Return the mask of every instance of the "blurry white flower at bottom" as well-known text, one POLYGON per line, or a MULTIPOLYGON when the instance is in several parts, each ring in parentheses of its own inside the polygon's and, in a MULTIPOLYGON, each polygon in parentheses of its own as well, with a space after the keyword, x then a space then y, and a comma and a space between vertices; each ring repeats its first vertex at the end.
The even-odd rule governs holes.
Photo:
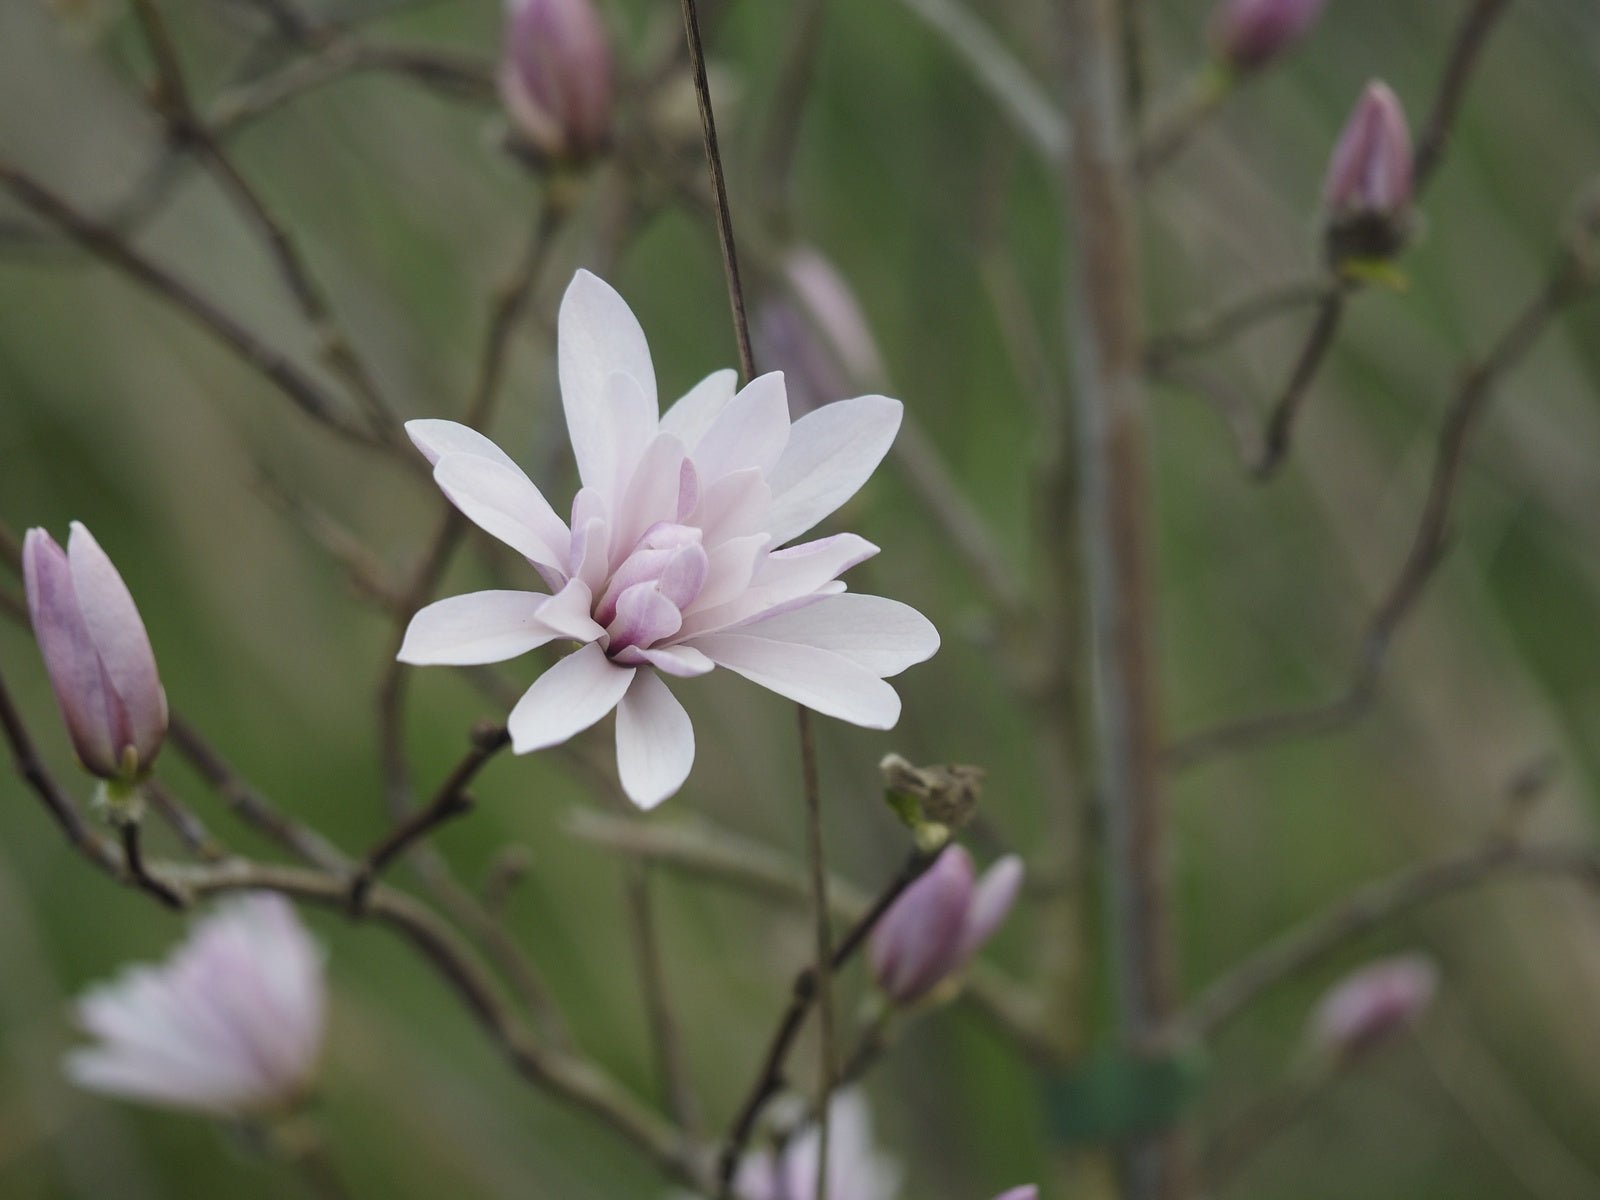
POLYGON ((162 964, 131 966, 114 980, 88 991, 75 1006, 79 1022, 98 1042, 67 1055, 67 1076, 81 1088, 134 1101, 227 1117, 280 1114, 305 1097, 314 1076, 322 1040, 325 1004, 323 955, 287 900, 275 894, 254 893, 228 900, 196 924, 189 936, 162 964))

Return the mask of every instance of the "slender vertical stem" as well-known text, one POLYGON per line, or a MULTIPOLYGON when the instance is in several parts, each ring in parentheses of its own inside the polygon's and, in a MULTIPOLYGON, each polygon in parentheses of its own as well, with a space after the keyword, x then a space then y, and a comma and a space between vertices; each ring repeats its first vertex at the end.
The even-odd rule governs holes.
POLYGON ((723 257, 734 329, 742 372, 747 382, 756 374, 751 346, 724 172, 718 142, 697 9, 696 0, 682 0, 682 12, 701 121, 708 167, 715 203, 718 233, 723 257))
MULTIPOLYGON (((1119 28, 1114 0, 1064 0, 1064 78, 1068 118, 1076 132, 1065 180, 1071 207, 1072 299, 1069 326, 1075 381, 1082 531, 1089 590, 1097 762, 1106 833, 1106 869, 1119 1024, 1125 1044, 1145 1050, 1176 1003, 1175 949, 1167 881, 1168 824, 1159 765, 1160 731, 1154 600, 1154 536, 1150 494, 1136 239, 1129 184, 1129 150, 1123 131, 1119 28)), ((1157 1136, 1131 1145, 1125 1163, 1126 1195, 1132 1200, 1181 1195, 1178 1154, 1172 1139, 1157 1136)))
POLYGON ((819 1023, 820 1061, 816 1125, 818 1132, 818 1151, 815 1200, 827 1200, 830 1096, 835 1076, 835 1038, 832 993, 832 951, 822 827, 821 800, 811 715, 806 707, 798 706, 799 739, 807 816, 807 854, 815 919, 817 1003, 819 1023))

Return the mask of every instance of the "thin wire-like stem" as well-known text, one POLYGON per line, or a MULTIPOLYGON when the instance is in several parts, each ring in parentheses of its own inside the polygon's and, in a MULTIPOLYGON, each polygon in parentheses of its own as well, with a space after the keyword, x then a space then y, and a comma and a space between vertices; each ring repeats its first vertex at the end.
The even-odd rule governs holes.
POLYGON ((1253 468, 1256 478, 1264 480, 1272 477, 1287 458, 1295 423, 1309 393, 1311 384, 1335 341, 1346 310, 1346 286, 1336 282, 1328 287, 1319 305, 1316 318, 1266 423, 1260 455, 1253 468))
POLYGON ((1335 699, 1310 706, 1276 711, 1221 724, 1182 739, 1168 748, 1163 758, 1169 769, 1184 769, 1216 757, 1291 738, 1313 736, 1337 730, 1366 712, 1375 697, 1392 643, 1442 561, 1447 550, 1455 502, 1474 437, 1503 377, 1524 359, 1554 318, 1594 287, 1593 269, 1581 253, 1565 253, 1538 292, 1517 314, 1480 361, 1464 373, 1441 422, 1428 489, 1407 554, 1368 621, 1349 683, 1335 699))
POLYGON ((802 705, 797 710, 799 742, 806 815, 807 859, 814 917, 820 1067, 816 1101, 817 1155, 815 1200, 827 1200, 828 1159, 830 1135, 829 1102, 837 1068, 832 983, 832 932, 828 901, 822 806, 814 733, 810 711, 802 705))
POLYGON ((167 908, 181 910, 187 906, 184 897, 164 882, 151 874, 146 866, 142 851, 141 828, 137 821, 126 821, 119 826, 119 834, 127 873, 133 884, 154 897, 167 908))
POLYGON ((681 0, 686 39, 701 121, 705 152, 713 195, 718 236, 723 259, 736 342, 742 374, 746 382, 754 378, 755 368, 723 164, 719 147, 696 0, 681 0))

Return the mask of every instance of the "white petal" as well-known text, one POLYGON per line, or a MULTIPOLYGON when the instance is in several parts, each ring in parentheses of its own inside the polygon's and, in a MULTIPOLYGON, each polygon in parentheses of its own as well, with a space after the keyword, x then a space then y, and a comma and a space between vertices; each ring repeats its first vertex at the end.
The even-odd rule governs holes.
POLYGON ((399 661, 415 665, 472 665, 508 660, 549 642, 555 634, 539 620, 539 611, 552 598, 542 594, 517 591, 485 591, 443 599, 423 608, 412 617, 397 657, 399 661))
POLYGON ((588 586, 580 579, 572 579, 554 596, 549 597, 539 613, 539 621, 554 635, 582 642, 596 641, 603 637, 605 631, 592 617, 593 596, 588 586))
POLYGON ((778 546, 805 532, 853 496, 872 474, 887 452, 899 428, 903 413, 901 402, 887 397, 870 395, 825 405, 794 422, 783 455, 768 476, 773 496, 767 527, 778 546))
POLYGON ((695 750, 694 732, 687 712, 653 671, 639 671, 619 704, 617 723, 617 753, 621 783, 628 797, 642 809, 651 809, 680 789, 692 766, 695 750))
POLYGON ((788 440, 790 426, 787 398, 781 371, 759 376, 743 389, 722 409, 693 450, 692 457, 702 480, 712 482, 738 470, 754 468, 765 474, 778 462, 788 440))
POLYGON ((694 677, 709 673, 715 668, 715 664, 700 651, 691 646, 681 644, 672 646, 643 648, 636 646, 630 646, 618 652, 615 660, 633 666, 653 666, 664 673, 683 678, 694 677))
POLYGON ((690 612, 713 608, 732 600, 746 591, 770 539, 767 534, 755 534, 724 541, 708 552, 708 568, 705 582, 694 602, 685 612, 690 612))
POLYGON ((670 435, 662 434, 654 438, 644 450, 612 522, 610 553, 615 562, 631 551, 645 531, 655 523, 676 520, 685 453, 682 443, 670 435))
POLYGON ((867 728, 891 729, 900 717, 900 699, 892 687, 864 668, 836 654, 813 647, 776 642, 737 633, 716 633, 695 638, 692 644, 717 663, 766 688, 824 714, 867 728))
POLYGON ((473 455, 449 454, 439 460, 433 474, 440 488, 462 513, 484 530, 543 567, 564 571, 570 548, 570 532, 533 483, 522 471, 473 455))
POLYGON ((468 426, 452 421, 436 419, 419 419, 406 422, 405 429, 415 445, 431 465, 437 464, 438 460, 448 454, 468 454, 489 459, 514 470, 521 469, 498 445, 482 434, 468 426))
POLYGON ((603 589, 610 570, 609 559, 609 530, 604 517, 592 516, 580 525, 575 520, 570 563, 572 576, 583 581, 592 593, 603 589))
POLYGON ((887 678, 931 657, 940 648, 939 634, 930 621, 910 606, 891 599, 870 595, 847 593, 824 598, 799 609, 740 625, 738 633, 783 642, 814 646, 850 660, 878 676, 887 678))
POLYGON ((734 472, 710 484, 702 484, 698 505, 691 522, 703 530, 703 544, 709 549, 727 540, 764 531, 770 507, 771 492, 761 471, 753 468, 734 472))
POLYGON ((598 643, 590 643, 560 661, 539 677, 514 707, 508 719, 514 752, 520 754, 555 746, 596 723, 617 705, 635 673, 633 668, 614 666, 598 643))
POLYGON ((614 371, 606 383, 607 452, 610 457, 606 467, 609 486, 605 493, 611 511, 615 510, 645 448, 656 432, 657 419, 654 399, 646 396, 641 386, 631 375, 614 371))
POLYGON ((610 424, 606 401, 607 379, 617 371, 634 377, 654 411, 657 397, 655 377, 647 341, 633 311, 613 288, 588 271, 579 270, 565 292, 558 315, 558 376, 567 425, 583 484, 605 487, 604 469, 615 458, 610 449, 610 424))
POLYGON ((718 414, 734 396, 737 388, 737 372, 731 369, 715 371, 700 381, 669 408, 660 418, 660 431, 677 436, 690 450, 695 447, 718 414))

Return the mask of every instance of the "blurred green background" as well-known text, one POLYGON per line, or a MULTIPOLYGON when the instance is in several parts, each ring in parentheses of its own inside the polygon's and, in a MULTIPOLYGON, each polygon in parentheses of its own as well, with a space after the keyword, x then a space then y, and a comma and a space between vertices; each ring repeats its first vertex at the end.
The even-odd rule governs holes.
MULTIPOLYGON (((70 249, 0 242, 0 518, 15 529, 84 520, 121 567, 148 621, 170 696, 266 792, 352 850, 385 828, 371 712, 390 632, 325 552, 268 500, 264 472, 400 572, 430 536, 438 500, 389 462, 335 444, 170 310, 70 249)), ((1451 384, 1539 284, 1579 189, 1600 167, 1600 9, 1587 0, 1524 0, 1494 36, 1405 268, 1409 289, 1363 295, 1315 392, 1292 463, 1270 486, 1249 481, 1217 412, 1180 390, 1155 391, 1166 710, 1173 733, 1338 691, 1369 608, 1405 552, 1451 384)), ((1530 828, 1555 840, 1591 838, 1600 738, 1600 307, 1571 311, 1507 381, 1472 456, 1451 555, 1399 642, 1374 709, 1340 734, 1224 759, 1175 780, 1183 973, 1190 990, 1357 882, 1484 837, 1530 763, 1554 766, 1530 828)), ((1037 341, 1051 376, 1064 379, 1061 220, 1055 174, 1019 139, 949 45, 897 0, 829 4, 794 170, 793 235, 827 253, 858 292, 893 379, 1018 567, 1027 570, 1036 378, 1015 351, 1037 341)), ((1271 994, 1215 1045, 1195 1116, 1202 1133, 1245 1111, 1297 1061, 1306 1009, 1340 971, 1388 949, 1425 948, 1442 964, 1442 999, 1423 1030, 1342 1079, 1231 1183, 1230 1196, 1421 1200, 1599 1196, 1600 933, 1592 898, 1564 885, 1514 883, 1438 905, 1271 994)), ((521 247, 541 186, 504 152, 494 106, 445 100, 386 76, 358 75, 288 104, 232 142, 237 159, 300 239, 405 416, 462 412, 491 292, 521 247)), ((181 922, 82 866, 20 782, 0 777, 0 1196, 13 1197, 276 1197, 294 1185, 204 1122, 74 1094, 60 1077, 71 995, 130 960, 162 954, 181 922)), ((321 1116, 357 1196, 649 1197, 663 1190, 624 1146, 518 1083, 437 980, 385 933, 310 913, 330 951, 334 1004, 321 1116)), ((1381 75, 1421 117, 1463 2, 1339 0, 1293 60, 1243 89, 1141 201, 1153 330, 1316 269, 1315 202, 1328 149, 1364 81, 1381 75)), ((832 864, 867 887, 894 871, 903 837, 879 801, 875 763, 886 752, 988 768, 987 812, 1002 842, 1033 851, 1058 796, 1043 795, 1028 723, 993 666, 980 593, 891 468, 844 515, 886 552, 852 578, 920 606, 945 632, 945 651, 901 680, 906 716, 892 734, 821 725, 832 864)), ((665 396, 734 359, 718 253, 706 216, 607 166, 589 182, 518 337, 495 433, 561 506, 570 492, 548 341, 556 299, 574 267, 596 266, 629 298, 650 336, 665 396)), ((594 1056, 642 1092, 655 1086, 614 860, 567 831, 582 788, 549 755, 494 762, 476 789, 481 807, 437 841, 468 882, 509 842, 528 847, 534 867, 509 912, 594 1056)), ((147 66, 116 2, 0 0, 0 154, 97 212, 116 202, 160 151, 160 130, 138 98, 147 66)), ((906 1196, 968 1198, 1046 1174, 1049 1151, 1029 1063, 969 1010, 954 1005, 912 1027, 870 1085, 882 1138, 912 1172, 906 1196)), ((668 969, 693 1080, 713 1129, 742 1096, 809 936, 805 916, 709 883, 658 874, 668 969)), ((697 814, 799 854, 800 814, 791 706, 722 673, 679 689, 701 734, 695 775, 660 820, 697 814)), ((304 359, 311 344, 254 237, 199 171, 188 171, 137 242, 304 359)), ((716 7, 713 49, 736 213, 758 240, 756 154, 794 18, 789 5, 732 0, 716 7)), ((252 52, 263 27, 246 2, 170 0, 185 59, 204 97, 278 64, 252 52)), ((472 720, 502 715, 449 671, 414 677, 409 752, 423 788, 449 770, 472 720)), ((501 11, 493 0, 410 5, 365 27, 372 36, 494 55, 501 11)), ((1263 409, 1306 327, 1297 312, 1203 363, 1240 402, 1263 409)), ((1206 3, 1149 0, 1151 87, 1158 107, 1203 55, 1206 3)), ((1044 0, 972 6, 1051 93, 1054 15, 1044 0)), ((54 764, 74 776, 27 632, 2 624, 0 658, 54 764)), ((607 3, 619 55, 637 73, 675 36, 677 4, 607 3)), ((684 136, 653 135, 657 157, 699 171, 681 90, 670 113, 623 111, 634 131, 673 121, 684 136)), ((265 853, 168 752, 164 773, 238 848, 265 853)), ((1019 978, 1033 974, 1036 920, 1021 911, 991 950, 1019 978)), ((443 592, 481 584, 483 568, 462 555, 443 592)))

